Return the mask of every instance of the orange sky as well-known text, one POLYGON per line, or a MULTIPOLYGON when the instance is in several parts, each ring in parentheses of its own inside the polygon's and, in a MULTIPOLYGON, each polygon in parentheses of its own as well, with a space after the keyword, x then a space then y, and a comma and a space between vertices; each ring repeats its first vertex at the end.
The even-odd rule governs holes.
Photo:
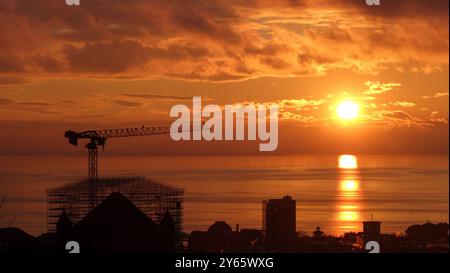
MULTIPOLYGON (((449 58, 448 0, 421 1, 417 0, 382 1, 381 7, 367 6, 364 0, 312 1, 277 1, 259 0, 237 1, 118 1, 82 1, 81 6, 66 6, 64 0, 2 0, 0 5, 0 137, 2 154, 69 153, 73 150, 62 136, 65 129, 84 129, 147 125, 169 123, 169 108, 177 103, 191 104, 192 96, 202 96, 205 103, 277 103, 280 108, 280 130, 279 153, 335 153, 343 152, 378 153, 448 153, 449 85, 449 58), (344 124, 335 117, 336 104, 345 99, 351 99, 361 106, 360 118, 350 124, 344 124)), ((204 154, 215 153, 254 153, 257 143, 172 143, 168 136, 117 141, 112 153, 204 154)))

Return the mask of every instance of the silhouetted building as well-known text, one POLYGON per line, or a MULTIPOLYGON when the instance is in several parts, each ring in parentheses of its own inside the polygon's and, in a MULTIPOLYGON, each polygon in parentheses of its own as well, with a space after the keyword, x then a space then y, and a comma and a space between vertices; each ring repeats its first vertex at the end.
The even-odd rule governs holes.
POLYGON ((0 228, 0 253, 19 253, 41 252, 45 251, 45 244, 38 239, 26 233, 22 230, 18 228, 0 228))
POLYGON ((429 222, 421 225, 413 225, 408 227, 405 232, 407 241, 408 248, 418 251, 437 252, 448 252, 449 246, 449 226, 447 223, 443 223, 433 224, 429 222))
POLYGON ((217 221, 209 227, 207 231, 192 231, 189 237, 188 244, 188 248, 190 252, 216 253, 231 252, 260 252, 264 250, 262 244, 263 236, 261 230, 251 229, 245 229, 239 230, 239 225, 236 225, 236 229, 234 232, 232 229, 225 221, 217 221))
POLYGON ((217 253, 228 252, 233 252, 238 251, 239 247, 239 242, 238 231, 233 231, 231 227, 224 221, 217 221, 212 225, 210 226, 206 232, 202 231, 192 231, 189 240, 189 251, 194 252, 213 252, 217 253))
MULTIPOLYGON (((160 223, 165 212, 169 211, 172 218, 175 224, 175 228, 178 233, 182 231, 183 215, 183 200, 184 190, 166 185, 144 177, 113 177, 111 178, 98 178, 96 181, 96 195, 97 205, 107 198, 112 192, 119 192, 134 204, 141 211, 156 223, 160 223)), ((47 190, 47 199, 48 203, 47 218, 47 232, 52 233, 56 232, 56 224, 63 211, 67 214, 73 224, 77 224, 80 220, 88 214, 90 207, 85 204, 89 197, 89 183, 87 179, 68 184, 63 186, 47 190)))
POLYGON ((320 229, 320 227, 316 227, 316 229, 313 233, 314 238, 318 239, 321 238, 322 238, 322 237, 324 233, 324 231, 323 233, 320 229))
POLYGON ((421 241, 435 241, 444 240, 448 241, 449 235, 449 225, 446 223, 442 223, 434 224, 430 223, 426 223, 421 225, 412 225, 407 228, 405 232, 408 240, 421 241))
POLYGON ((64 209, 58 220, 56 223, 56 232, 60 234, 72 229, 73 224, 72 223, 68 215, 64 209))
POLYGON ((281 199, 271 199, 263 201, 263 230, 266 242, 266 246, 268 250, 287 250, 295 242, 296 236, 296 201, 289 196, 285 196, 281 199))
POLYGON ((380 242, 381 228, 381 222, 377 221, 364 221, 363 224, 363 233, 364 243, 368 242, 369 241, 375 241, 380 242))
POLYGON ((65 210, 64 209, 56 223, 56 238, 57 246, 56 244, 57 249, 64 249, 65 247, 65 243, 72 240, 74 238, 70 238, 73 236, 72 233, 73 224, 65 210))
POLYGON ((160 223, 160 231, 162 238, 166 238, 161 242, 161 249, 164 251, 169 252, 173 252, 175 248, 176 235, 175 232, 175 224, 176 224, 168 210, 166 211, 162 218, 161 222, 160 223))
POLYGON ((239 250, 243 252, 260 252, 264 250, 262 245, 263 239, 263 235, 261 230, 253 229, 241 229, 239 232, 239 250))
POLYGON ((57 240, 64 240, 56 245, 60 246, 69 240, 73 240, 79 243, 81 252, 98 252, 102 253, 125 252, 172 252, 174 249, 174 237, 175 229, 173 220, 168 212, 165 213, 160 225, 157 224, 120 193, 116 192, 109 196, 76 224, 71 228, 69 224, 70 220, 64 211, 57 222, 57 240))
POLYGON ((347 232, 342 235, 343 242, 344 242, 351 245, 353 249, 358 250, 364 249, 364 243, 363 236, 363 232, 347 232))
POLYGON ((325 235, 318 226, 314 232, 313 231, 314 236, 312 237, 305 234, 307 233, 300 234, 296 241, 295 247, 289 250, 292 252, 309 253, 345 253, 352 252, 352 243, 345 241, 343 237, 337 237, 329 235, 325 235))
POLYGON ((380 243, 382 247, 382 248, 381 252, 386 253, 393 253, 404 252, 409 251, 405 242, 407 237, 403 236, 399 236, 396 234, 381 234, 380 243))

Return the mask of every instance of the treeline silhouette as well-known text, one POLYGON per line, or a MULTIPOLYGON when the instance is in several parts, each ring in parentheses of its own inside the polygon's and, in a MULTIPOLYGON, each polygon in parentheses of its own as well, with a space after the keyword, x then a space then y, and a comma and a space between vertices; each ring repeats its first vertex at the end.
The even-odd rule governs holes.
MULTIPOLYGON (((287 240, 283 234, 272 234, 273 238, 282 238, 282 244, 268 243, 265 230, 251 229, 240 229, 237 224, 235 231, 224 221, 218 221, 214 223, 205 231, 194 230, 189 234, 176 234, 171 214, 166 212, 157 224, 120 193, 113 193, 77 223, 73 224, 68 215, 63 211, 57 223, 57 229, 55 233, 45 233, 37 237, 32 236, 17 227, 0 227, 0 252, 38 252, 61 253, 67 252, 65 245, 68 241, 75 241, 79 243, 81 252, 93 253, 142 252, 147 253, 162 252, 166 253, 177 252, 215 253, 226 252, 245 252, 250 253, 273 252, 289 252, 293 253, 312 252, 342 252, 346 253, 357 252, 365 252, 364 243, 368 238, 364 232, 351 232, 338 236, 328 235, 318 227, 312 232, 313 236, 296 233, 287 240), (180 240, 184 242, 183 247, 177 247, 176 242, 180 240)), ((393 234, 377 234, 382 252, 448 252, 449 225, 445 223, 427 223, 409 226, 405 231, 405 235, 401 236, 393 234)), ((293 202, 288 198, 284 197, 284 202, 293 202)), ((5 198, 0 203, 1 210, 5 198)), ((273 199, 279 203, 280 199, 273 199)), ((284 232, 283 228, 278 232, 284 232)), ((288 207, 290 213, 292 208, 288 207)))

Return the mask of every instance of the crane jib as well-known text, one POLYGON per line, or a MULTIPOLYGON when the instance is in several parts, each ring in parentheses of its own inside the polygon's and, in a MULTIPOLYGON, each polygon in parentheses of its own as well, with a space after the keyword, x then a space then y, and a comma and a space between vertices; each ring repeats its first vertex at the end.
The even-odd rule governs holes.
MULTIPOLYGON (((169 127, 143 127, 139 128, 134 128, 111 129, 101 130, 93 130, 81 132, 78 133, 74 131, 70 130, 65 133, 65 137, 68 138, 70 144, 77 146, 78 142, 78 139, 90 139, 91 141, 100 142, 104 142, 108 138, 124 137, 139 136, 151 135, 166 134, 170 133, 169 127)), ((102 145, 101 143, 98 145, 102 145)))
POLYGON ((86 146, 88 150, 88 173, 89 195, 87 202, 90 210, 92 210, 97 204, 97 198, 96 183, 98 175, 98 152, 97 147, 100 146, 104 147, 107 138, 153 135, 168 134, 171 132, 169 127, 143 127, 137 128, 111 129, 103 130, 93 130, 80 132, 76 132, 71 130, 65 132, 65 137, 68 138, 69 143, 75 146, 78 146, 78 139, 88 139, 89 141, 86 146))

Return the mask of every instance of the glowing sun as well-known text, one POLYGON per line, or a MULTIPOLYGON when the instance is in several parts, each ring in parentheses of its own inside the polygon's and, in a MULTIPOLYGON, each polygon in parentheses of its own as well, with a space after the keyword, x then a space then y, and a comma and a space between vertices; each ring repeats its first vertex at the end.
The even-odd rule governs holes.
POLYGON ((342 101, 337 107, 337 114, 339 118, 345 120, 349 120, 354 119, 358 117, 359 109, 359 105, 351 101, 342 101))

